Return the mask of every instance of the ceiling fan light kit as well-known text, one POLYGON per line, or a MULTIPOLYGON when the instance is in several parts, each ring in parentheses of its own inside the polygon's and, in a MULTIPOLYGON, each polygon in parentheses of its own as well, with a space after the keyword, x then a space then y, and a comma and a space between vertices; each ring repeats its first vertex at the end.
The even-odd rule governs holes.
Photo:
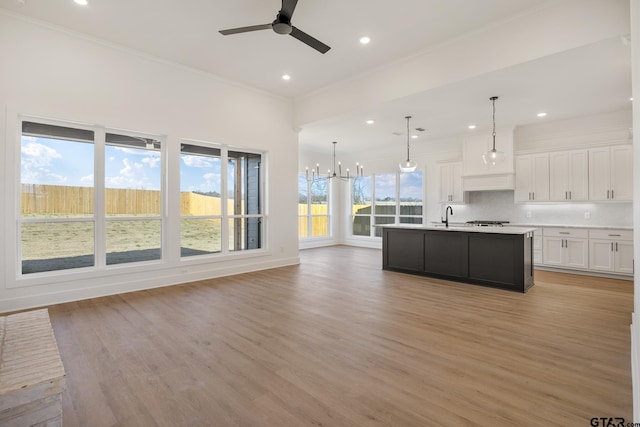
POLYGON ((272 23, 222 30, 218 31, 223 35, 229 35, 257 31, 271 29, 276 33, 282 35, 289 35, 313 48, 323 54, 330 50, 330 47, 304 32, 291 24, 291 19, 297 5, 298 0, 282 0, 282 7, 275 19, 272 23))

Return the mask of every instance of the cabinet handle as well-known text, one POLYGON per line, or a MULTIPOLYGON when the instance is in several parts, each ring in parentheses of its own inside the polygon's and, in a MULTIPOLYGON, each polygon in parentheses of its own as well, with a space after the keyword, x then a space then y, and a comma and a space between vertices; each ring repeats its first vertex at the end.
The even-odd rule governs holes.
POLYGON ((569 198, 571 201, 572 197, 572 193, 573 192, 569 191, 569 198))
POLYGON ((568 198, 568 193, 569 192, 565 191, 565 200, 569 199, 568 198))
POLYGON ((608 234, 608 236, 613 237, 619 237, 622 235, 618 234, 608 234))
POLYGON ((615 246, 615 251, 618 252, 618 244, 616 241, 615 246))
POLYGON ((611 250, 613 253, 614 249, 614 245, 612 241, 611 243, 611 250))
POLYGON ((614 196, 614 190, 611 190, 611 199, 612 199, 616 198, 614 196))
POLYGON ((610 190, 607 190, 607 199, 610 199, 610 190))
POLYGON ((559 232, 559 234, 568 235, 572 234, 569 232, 559 232))
POLYGON ((535 192, 532 192, 532 200, 535 200, 535 192))

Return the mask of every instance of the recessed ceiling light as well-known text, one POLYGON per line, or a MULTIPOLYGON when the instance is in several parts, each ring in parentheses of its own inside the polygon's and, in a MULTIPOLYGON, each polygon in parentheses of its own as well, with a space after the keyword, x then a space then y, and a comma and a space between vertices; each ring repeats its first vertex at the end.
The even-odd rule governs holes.
POLYGON ((413 139, 417 139, 418 137, 418 135, 412 135, 411 138, 413 139))
POLYGON ((74 0, 74 1, 76 4, 85 6, 88 5, 88 0, 74 0))
POLYGON ((542 113, 538 113, 537 116, 540 117, 544 117, 548 114, 545 112, 540 112, 542 113))
POLYGON ((477 126, 474 124, 470 124, 469 126, 468 124, 468 129, 475 129, 477 126))
POLYGON ((359 39, 359 40, 361 44, 365 45, 369 43, 370 43, 371 39, 367 36, 364 36, 359 39))
POLYGON ((630 101, 633 101, 633 97, 632 98, 631 96, 630 101))
POLYGON ((370 125, 375 123, 375 120, 371 119, 367 119, 369 120, 366 120, 366 124, 369 124, 370 125))
POLYGON ((291 76, 287 74, 283 74, 285 75, 282 75, 282 79, 286 81, 287 81, 291 79, 291 76))

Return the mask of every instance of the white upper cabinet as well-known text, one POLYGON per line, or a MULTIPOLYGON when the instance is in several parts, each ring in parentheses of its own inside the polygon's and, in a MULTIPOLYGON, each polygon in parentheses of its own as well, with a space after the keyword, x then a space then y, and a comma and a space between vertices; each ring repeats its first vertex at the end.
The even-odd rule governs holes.
POLYGON ((549 153, 540 153, 542 154, 521 155, 516 157, 515 162, 516 175, 515 198, 515 202, 538 201, 549 201, 550 188, 549 171, 549 153))
POLYGON ((572 150, 568 151, 554 152, 549 154, 550 186, 550 201, 583 201, 588 199, 589 191, 589 154, 587 150, 572 150))
POLYGON ((600 201, 632 201, 632 175, 633 177, 632 164, 633 154, 631 145, 623 145, 621 146, 594 148, 589 150, 589 178, 590 182, 589 193, 589 200, 600 201))
POLYGON ((465 202, 464 197, 464 193, 462 187, 462 162, 455 162, 453 163, 444 163, 439 166, 440 178, 440 189, 439 202, 444 204, 449 203, 456 203, 460 204, 465 202))

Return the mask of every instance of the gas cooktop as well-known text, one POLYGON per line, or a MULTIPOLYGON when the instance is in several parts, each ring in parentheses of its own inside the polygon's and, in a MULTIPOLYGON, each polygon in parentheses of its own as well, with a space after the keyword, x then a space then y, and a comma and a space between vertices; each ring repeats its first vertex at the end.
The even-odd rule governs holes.
POLYGON ((473 220, 472 221, 468 221, 465 223, 469 225, 480 226, 502 226, 509 223, 509 221, 483 220, 473 220))

